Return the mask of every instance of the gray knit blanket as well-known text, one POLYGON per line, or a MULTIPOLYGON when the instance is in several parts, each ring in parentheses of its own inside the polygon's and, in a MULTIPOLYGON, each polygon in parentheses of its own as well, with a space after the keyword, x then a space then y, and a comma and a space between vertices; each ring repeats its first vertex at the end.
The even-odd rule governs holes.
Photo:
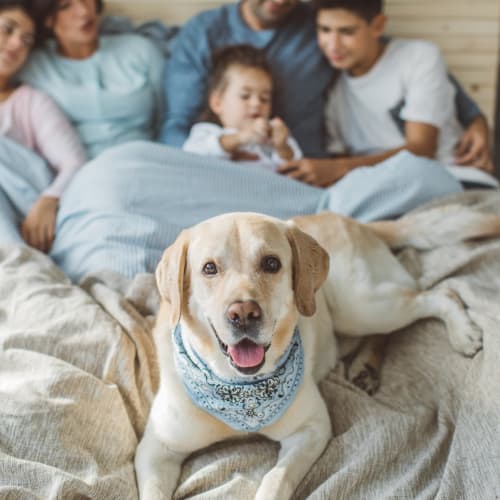
MULTIPOLYGON (((157 372, 151 330, 158 302, 153 275, 145 273, 129 279, 110 271, 89 276, 77 287, 48 257, 20 245, 0 246, 0 497, 12 499, 74 499, 79 498, 133 500, 137 498, 133 464, 134 451, 142 432, 157 383, 157 372)), ((421 321, 391 336, 379 392, 372 398, 343 379, 341 365, 320 386, 333 422, 334 438, 296 492, 296 499, 450 499, 491 500, 500 497, 500 240, 454 245, 428 252, 404 251, 398 256, 425 288, 447 284, 461 295, 475 321, 484 329, 484 349, 470 360, 452 351, 443 325, 436 320, 421 321)), ((241 441, 224 442, 189 457, 184 464, 176 498, 219 499, 251 499, 260 480, 277 458, 278 445, 256 435, 241 441)), ((500 194, 492 192, 457 194, 450 200, 500 214, 500 194)))

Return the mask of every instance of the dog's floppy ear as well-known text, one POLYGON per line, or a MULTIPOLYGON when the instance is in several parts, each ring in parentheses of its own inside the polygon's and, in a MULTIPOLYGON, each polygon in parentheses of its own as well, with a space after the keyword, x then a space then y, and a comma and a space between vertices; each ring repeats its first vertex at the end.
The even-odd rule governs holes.
POLYGON ((295 300, 298 311, 305 316, 311 316, 316 312, 315 293, 323 283, 328 274, 329 266, 329 255, 319 243, 292 223, 290 223, 287 232, 287 237, 291 246, 292 252, 293 280, 293 287, 295 296, 295 300))
POLYGON ((162 258, 156 269, 156 279, 158 288, 161 296, 169 305, 169 312, 168 317, 172 326, 176 325, 180 318, 184 292, 184 279, 186 264, 186 260, 189 243, 188 233, 185 229, 180 234, 174 243, 167 248, 163 254, 162 258))

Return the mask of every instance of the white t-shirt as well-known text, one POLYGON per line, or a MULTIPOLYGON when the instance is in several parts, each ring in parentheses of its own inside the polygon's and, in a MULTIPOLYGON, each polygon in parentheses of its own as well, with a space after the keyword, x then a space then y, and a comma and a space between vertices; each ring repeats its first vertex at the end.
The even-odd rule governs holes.
MULTIPOLYGON (((183 150, 198 154, 214 156, 231 160, 231 155, 223 149, 220 143, 220 136, 228 134, 235 133, 237 129, 224 128, 214 123, 206 122, 201 122, 194 125, 191 129, 190 134, 183 146, 183 150)), ((243 164, 251 166, 256 166, 272 170, 285 162, 271 145, 254 144, 250 144, 240 149, 242 151, 257 155, 259 159, 254 161, 238 161, 239 164, 243 164)), ((302 151, 294 138, 289 136, 287 143, 293 151, 293 160, 302 158, 302 151)))
MULTIPOLYGON (((450 167, 454 162, 454 150, 464 131, 456 118, 455 90, 448 77, 446 64, 437 46, 430 42, 418 40, 392 39, 388 42, 382 55, 368 73, 358 77, 351 77, 344 70, 330 92, 326 107, 327 148, 330 153, 357 155, 373 154, 402 146, 405 142, 404 131, 399 128, 393 115, 405 121, 426 123, 439 128, 438 146, 435 159, 450 167)), ((449 169, 460 180, 471 180, 495 182, 494 178, 479 169, 463 167, 449 169)))

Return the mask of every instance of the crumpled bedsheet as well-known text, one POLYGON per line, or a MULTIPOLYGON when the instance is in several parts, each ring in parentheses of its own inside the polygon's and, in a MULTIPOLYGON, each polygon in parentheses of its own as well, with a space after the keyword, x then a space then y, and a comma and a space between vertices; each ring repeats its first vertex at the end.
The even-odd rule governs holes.
MULTIPOLYGON (((130 500, 137 498, 133 464, 134 451, 143 430, 158 379, 151 330, 158 301, 153 274, 143 273, 131 280, 111 271, 88 276, 77 287, 45 256, 23 245, 0 246, 0 498, 44 499, 79 498, 130 500)), ((484 329, 484 349, 470 360, 452 351, 443 325, 437 320, 424 320, 391 335, 379 392, 372 398, 343 379, 341 365, 320 384, 330 412, 335 436, 296 492, 296 499, 496 499, 500 494, 500 240, 466 243, 424 252, 406 249, 398 257, 425 287, 448 285, 460 293, 473 318, 484 329)), ((243 440, 220 443, 185 460, 176 498, 218 499, 251 499, 261 478, 277 459, 278 445, 256 435, 243 440)), ((500 196, 493 192, 472 192, 453 196, 451 200, 500 214, 500 196)))

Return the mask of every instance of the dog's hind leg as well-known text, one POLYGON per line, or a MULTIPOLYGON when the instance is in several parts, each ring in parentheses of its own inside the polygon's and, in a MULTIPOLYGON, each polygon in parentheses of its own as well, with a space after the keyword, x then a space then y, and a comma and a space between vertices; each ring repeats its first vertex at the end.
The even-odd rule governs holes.
POLYGON ((372 335, 363 339, 358 349, 346 357, 346 378, 369 395, 373 395, 378 389, 380 385, 380 374, 385 355, 385 350, 389 337, 386 335, 372 335))
POLYGON ((446 287, 440 287, 423 291, 401 287, 397 292, 391 294, 392 301, 388 301, 389 297, 381 295, 377 298, 383 303, 385 307, 379 307, 378 316, 372 315, 371 331, 364 334, 388 333, 405 327, 421 319, 434 318, 442 320, 446 325, 450 342, 455 350, 467 356, 473 356, 482 346, 482 331, 470 318, 464 304, 457 293, 446 287))
POLYGON ((424 291, 392 284, 385 284, 373 288, 371 294, 357 297, 357 308, 349 301, 345 300, 337 310, 335 315, 336 329, 341 336, 354 337, 390 333, 403 328, 421 319, 430 318, 437 318, 442 320, 447 327, 450 341, 454 349, 467 356, 472 356, 482 347, 482 331, 470 318, 463 303, 455 292, 445 287, 440 287, 424 291))
MULTIPOLYGON (((418 320, 433 317, 440 319, 445 323, 450 341, 455 350, 467 356, 473 356, 482 346, 482 331, 470 318, 463 303, 458 295, 453 291, 447 288, 438 288, 421 292, 409 289, 403 291, 403 303, 393 304, 400 314, 394 315, 399 323, 393 323, 394 329, 400 329, 418 320)), ((363 339, 357 350, 345 356, 346 366, 346 378, 371 396, 379 389, 381 368, 385 357, 385 350, 389 337, 385 335, 370 335, 363 339)), ((376 321, 374 321, 373 327, 376 328, 376 321)))
POLYGON ((466 308, 464 304, 457 293, 450 289, 445 287, 441 287, 418 293, 415 297, 415 320, 422 318, 433 317, 441 319, 446 325, 450 342, 455 350, 467 356, 474 356, 482 347, 482 331, 471 319, 467 313, 466 308))

